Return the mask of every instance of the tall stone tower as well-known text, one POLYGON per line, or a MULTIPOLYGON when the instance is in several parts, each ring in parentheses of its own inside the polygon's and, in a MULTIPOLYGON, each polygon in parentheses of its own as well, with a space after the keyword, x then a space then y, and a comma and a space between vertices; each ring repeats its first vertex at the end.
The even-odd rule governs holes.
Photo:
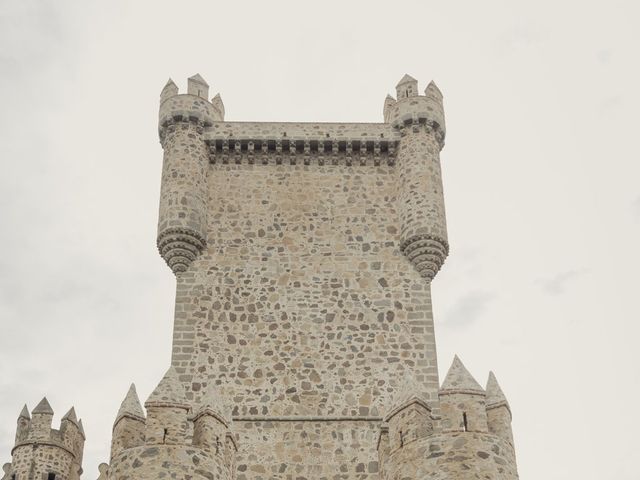
POLYGON ((314 478, 517 478, 510 428, 510 410, 493 376, 485 392, 456 359, 441 389, 439 384, 431 301, 431 283, 449 253, 440 162, 445 133, 442 93, 432 81, 420 96, 417 81, 406 74, 396 88, 396 99, 388 95, 384 103, 384 123, 288 123, 226 122, 220 95, 208 102, 208 86, 199 74, 189 79, 187 94, 180 94, 171 79, 160 95, 159 135, 164 152, 157 248, 177 278, 172 364, 186 390, 187 401, 198 403, 207 389, 213 387, 230 406, 238 444, 237 479, 314 478))
MULTIPOLYGON (((159 252, 177 278, 172 364, 143 406, 132 384, 115 416, 110 461, 100 466, 100 480, 265 480, 269 479, 322 480, 517 480, 510 407, 493 373, 483 389, 456 356, 442 386, 439 382, 430 287, 449 252, 440 161, 445 135, 442 93, 432 81, 420 96, 417 81, 406 74, 397 86, 396 97, 385 97, 382 123, 293 123, 227 122, 221 96, 209 100, 209 86, 199 74, 189 78, 186 95, 170 79, 160 95, 159 136, 164 151, 157 242, 159 252)), ((45 399, 30 415, 25 407, 19 418, 12 463, 6 464, 4 480, 78 480, 85 434, 72 409, 63 419, 60 431, 50 429, 52 410, 45 399)))

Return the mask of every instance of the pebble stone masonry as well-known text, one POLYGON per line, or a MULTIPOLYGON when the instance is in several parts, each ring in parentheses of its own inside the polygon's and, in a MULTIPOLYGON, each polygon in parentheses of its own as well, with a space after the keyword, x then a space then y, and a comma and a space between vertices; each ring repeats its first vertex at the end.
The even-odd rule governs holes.
MULTIPOLYGON (((157 247, 177 279, 172 363, 143 407, 132 384, 114 421, 110 461, 99 466, 99 480, 165 479, 202 480, 419 480, 517 480, 510 407, 493 373, 483 389, 456 356, 443 383, 439 383, 431 299, 431 283, 449 253, 439 153, 444 146, 445 126, 441 91, 432 81, 420 96, 417 81, 406 74, 396 88, 396 99, 388 95, 383 104, 384 123, 300 123, 224 122, 225 110, 219 94, 209 101, 209 86, 199 74, 189 78, 186 95, 170 79, 160 94, 159 135, 164 152, 157 247)), ((4 466, 4 480, 75 480, 80 474, 84 433, 73 412, 65 417, 60 431, 50 429, 51 417, 44 418, 42 402, 30 415, 26 407, 20 414, 12 462, 4 466)))

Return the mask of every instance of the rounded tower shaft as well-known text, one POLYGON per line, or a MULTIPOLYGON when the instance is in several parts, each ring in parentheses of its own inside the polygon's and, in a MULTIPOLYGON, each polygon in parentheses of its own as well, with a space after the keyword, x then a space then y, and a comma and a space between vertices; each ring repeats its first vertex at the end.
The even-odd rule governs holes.
POLYGON ((486 388, 487 398, 487 415, 488 427, 490 432, 501 437, 513 446, 514 444, 511 424, 512 420, 511 410, 508 402, 498 383, 494 373, 490 372, 486 388))
POLYGON ((417 95, 417 81, 406 75, 397 86, 398 100, 394 103, 385 100, 385 120, 401 133, 396 159, 399 175, 399 211, 401 223, 401 249, 422 276, 431 282, 440 269, 448 253, 448 244, 440 159, 439 155, 444 143, 445 132, 442 96, 435 84, 431 81, 423 96, 417 95))
POLYGON ((217 96, 215 106, 207 100, 208 86, 200 76, 196 75, 188 80, 188 93, 180 95, 176 86, 170 79, 161 93, 159 128, 160 139, 164 152, 161 187, 157 243, 160 253, 174 273, 178 274, 186 270, 193 261, 203 250, 206 244, 207 216, 207 176, 209 152, 203 136, 204 129, 212 125, 214 121, 221 120, 224 110, 221 101, 217 96))

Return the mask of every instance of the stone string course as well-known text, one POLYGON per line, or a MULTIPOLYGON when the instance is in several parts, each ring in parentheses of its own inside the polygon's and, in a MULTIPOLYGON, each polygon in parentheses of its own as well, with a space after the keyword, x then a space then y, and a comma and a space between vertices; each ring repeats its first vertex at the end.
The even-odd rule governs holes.
MULTIPOLYGON (((492 373, 482 389, 456 356, 443 385, 439 385, 430 285, 449 254, 440 159, 446 133, 441 93, 432 81, 420 96, 416 80, 406 75, 383 104, 384 123, 293 123, 227 122, 220 94, 209 101, 209 86, 198 74, 189 79, 186 95, 170 80, 160 94, 159 134, 164 153, 157 244, 160 254, 176 276, 176 298, 171 367, 142 408, 132 385, 115 419, 110 461, 100 466, 100 480, 158 479, 289 480, 517 479, 510 406, 492 373)), ((32 444, 20 437, 12 463, 5 465, 6 480, 16 472, 21 480, 30 461, 44 472, 55 466, 21 448, 32 444)), ((82 451, 59 449, 53 455, 59 478, 70 479, 82 451)), ((21 413, 17 430, 23 433, 27 421, 21 413)))

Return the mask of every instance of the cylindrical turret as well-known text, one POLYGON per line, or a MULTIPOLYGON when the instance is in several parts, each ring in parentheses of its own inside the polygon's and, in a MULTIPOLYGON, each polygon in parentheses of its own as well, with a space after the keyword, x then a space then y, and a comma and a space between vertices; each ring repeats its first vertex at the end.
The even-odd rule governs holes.
POLYGON ((422 276, 430 281, 438 272, 448 254, 448 244, 439 153, 444 144, 445 130, 442 96, 435 83, 431 82, 425 91, 425 96, 418 96, 417 91, 417 81, 406 75, 397 86, 398 102, 385 101, 385 120, 400 132, 401 136, 396 157, 399 174, 399 185, 398 206, 401 223, 401 249, 422 276))
POLYGON ((84 433, 72 407, 63 418, 59 429, 51 428, 52 418, 54 413, 45 397, 31 413, 32 419, 28 421, 29 413, 25 406, 19 417, 16 435, 16 443, 12 451, 12 462, 7 468, 10 478, 29 480, 33 479, 78 480, 82 470, 81 466, 84 443, 84 433))
POLYGON ((223 108, 219 97, 215 106, 207 100, 208 86, 201 76, 197 75, 189 79, 188 94, 179 95, 176 85, 170 80, 162 91, 159 118, 159 135, 164 151, 157 242, 160 253, 172 270, 177 274, 186 270, 194 259, 202 252, 206 243, 207 215, 207 187, 208 149, 203 136, 203 131, 215 121, 223 119, 223 108))
POLYGON ((145 440, 145 415, 139 400, 134 384, 131 385, 121 405, 113 425, 111 449, 111 458, 113 458, 122 451, 131 448, 143 445, 145 440))

